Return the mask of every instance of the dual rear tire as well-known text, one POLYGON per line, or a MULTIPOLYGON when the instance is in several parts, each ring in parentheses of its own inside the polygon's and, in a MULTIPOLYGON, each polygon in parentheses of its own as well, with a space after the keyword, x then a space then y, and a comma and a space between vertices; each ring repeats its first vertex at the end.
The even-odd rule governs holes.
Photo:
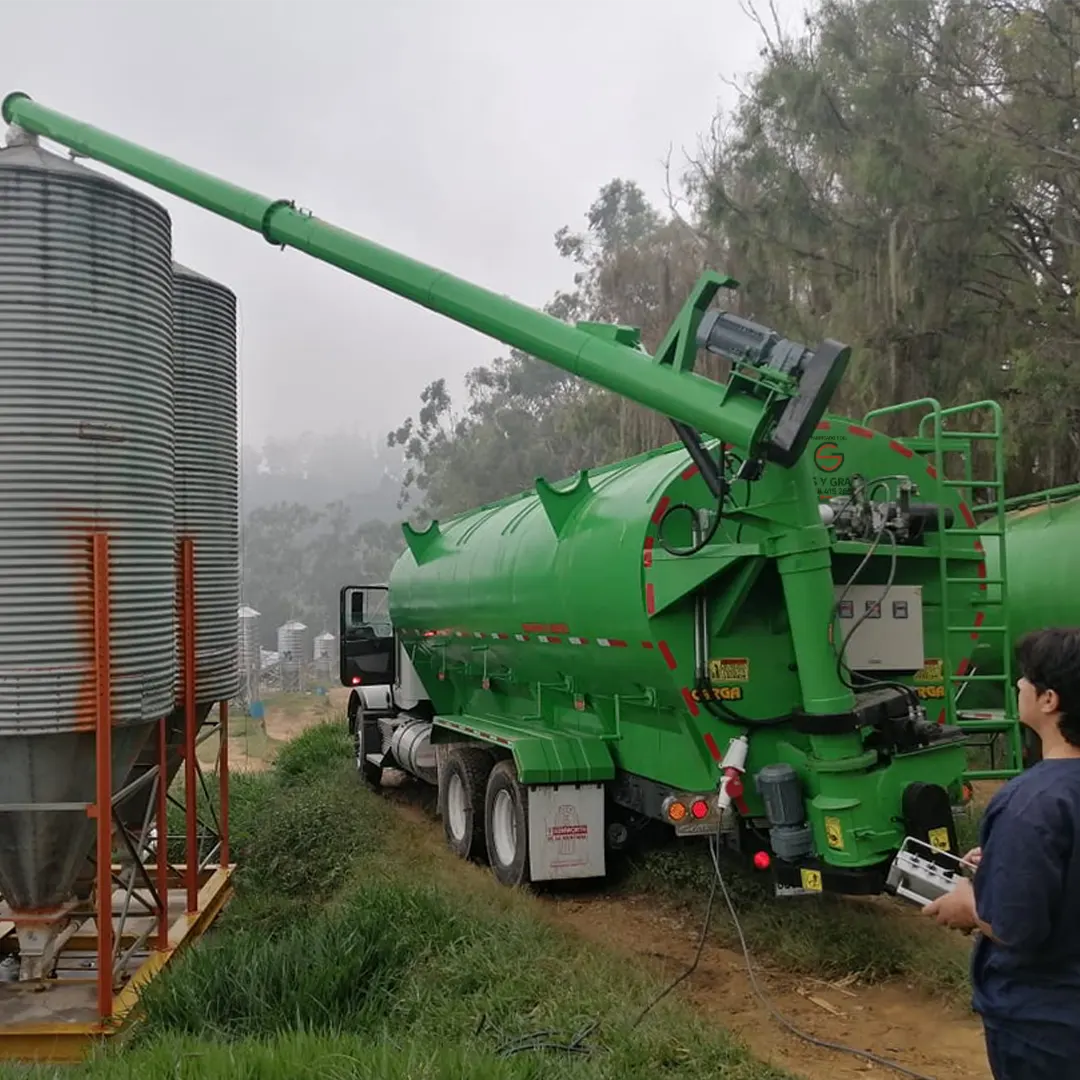
POLYGON ((448 754, 440 785, 440 808, 447 844, 453 852, 463 859, 487 862, 498 882, 510 887, 529 883, 528 818, 527 790, 519 783, 512 759, 496 760, 491 752, 482 747, 454 747, 448 754))

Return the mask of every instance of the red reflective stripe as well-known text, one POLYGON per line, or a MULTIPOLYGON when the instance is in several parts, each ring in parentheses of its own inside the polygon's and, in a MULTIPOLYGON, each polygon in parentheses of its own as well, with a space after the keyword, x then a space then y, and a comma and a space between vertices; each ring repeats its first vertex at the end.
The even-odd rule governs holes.
POLYGON ((830 430, 830 423, 827 421, 819 421, 816 426, 816 430, 823 431, 830 430))
POLYGON ((693 698, 691 692, 688 688, 684 687, 681 691, 683 697, 691 714, 695 717, 699 715, 700 711, 697 704, 693 698))
POLYGON ((858 425, 849 425, 848 430, 850 434, 869 439, 874 438, 874 431, 858 425))
POLYGON ((649 641, 642 642, 642 647, 645 649, 651 649, 655 648, 653 642, 649 641))
POLYGON ((896 452, 909 459, 914 456, 914 451, 895 440, 890 440, 890 447, 896 452))
POLYGON ((646 606, 648 614, 654 614, 656 606, 655 603, 654 587, 652 583, 648 583, 646 586, 646 606))
POLYGON ((567 634, 570 630, 566 624, 561 623, 559 624, 554 624, 550 626, 550 631, 553 633, 567 634))
POLYGON ((972 513, 966 502, 960 502, 960 511, 965 521, 969 528, 973 528, 976 526, 976 522, 972 513))
MULTIPOLYGON (((722 756, 715 740, 711 733, 704 734, 704 740, 710 753, 714 760, 718 763, 722 761, 722 756)), ((684 694, 689 692, 684 690, 684 694)))
POLYGON ((938 475, 936 469, 933 465, 927 465, 926 471, 929 476, 934 479, 938 479, 938 475))
POLYGON ((692 464, 682 472, 681 479, 685 481, 690 479, 697 475, 699 471, 697 464, 692 464))
POLYGON ((675 670, 678 665, 666 641, 661 641, 659 644, 659 649, 669 669, 675 670))
POLYGON ((978 629, 982 626, 985 621, 985 612, 978 612, 974 621, 975 627, 976 629, 970 635, 972 640, 978 640, 979 636, 978 629))
POLYGON ((653 524, 659 524, 670 503, 670 497, 664 496, 657 505, 652 515, 651 520, 653 524))
POLYGON ((647 568, 651 567, 652 563, 652 552, 655 541, 652 536, 648 536, 645 540, 643 557, 644 565, 647 568))

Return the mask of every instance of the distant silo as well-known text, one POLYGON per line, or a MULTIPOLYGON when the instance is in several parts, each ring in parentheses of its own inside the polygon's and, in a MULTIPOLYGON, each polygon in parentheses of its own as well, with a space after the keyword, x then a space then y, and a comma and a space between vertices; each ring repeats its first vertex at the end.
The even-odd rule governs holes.
POLYGON ((314 638, 313 658, 316 663, 333 664, 336 638, 332 633, 324 632, 314 638))
POLYGON ((241 606, 237 612, 237 635, 241 684, 240 695, 245 704, 257 699, 262 660, 259 636, 259 624, 260 612, 249 606, 241 606))
MULTIPOLYGON (((91 533, 108 532, 111 551, 111 639, 114 790, 121 787, 155 724, 173 706, 177 660, 174 636, 174 519, 171 222, 164 208, 132 189, 25 142, 0 150, 0 790, 4 804, 87 804, 95 801, 95 684, 91 533)), ((94 843, 95 823, 89 816, 64 810, 0 811, 0 892, 12 907, 42 916, 63 909, 94 843)), ((29 939, 21 942, 25 970, 39 951, 29 939)))
POLYGON ((333 673, 336 662, 336 636, 327 631, 320 634, 314 639, 313 650, 313 660, 316 672, 325 678, 329 678, 333 673))
POLYGON ((297 692, 303 688, 303 675, 305 660, 305 635, 308 627, 300 621, 290 620, 278 629, 277 639, 280 671, 283 692, 297 692))

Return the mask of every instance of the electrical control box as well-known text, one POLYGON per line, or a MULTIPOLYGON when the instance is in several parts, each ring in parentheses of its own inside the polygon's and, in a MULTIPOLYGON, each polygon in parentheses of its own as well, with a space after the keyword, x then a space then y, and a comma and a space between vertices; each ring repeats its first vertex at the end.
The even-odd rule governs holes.
POLYGON ((854 671, 916 672, 924 666, 924 649, 922 595, 922 586, 892 586, 886 594, 884 585, 836 586, 837 616, 835 623, 838 647, 844 647, 844 661, 847 668, 854 671))

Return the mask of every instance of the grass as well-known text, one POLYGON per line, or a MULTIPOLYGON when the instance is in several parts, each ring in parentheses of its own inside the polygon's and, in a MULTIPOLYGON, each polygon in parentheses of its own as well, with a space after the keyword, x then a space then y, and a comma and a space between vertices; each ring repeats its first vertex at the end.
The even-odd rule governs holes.
POLYGON ((335 1077, 435 1080, 482 1077, 498 1080, 597 1080, 601 1078, 721 1078, 725 1080, 782 1080, 784 1074, 751 1058, 742 1047, 667 998, 635 1028, 633 1019, 663 986, 619 957, 583 945, 536 918, 529 898, 494 886, 477 887, 449 873, 444 859, 400 849, 406 831, 392 808, 357 784, 341 725, 322 725, 286 745, 269 773, 234 778, 233 842, 239 864, 236 899, 213 933, 146 989, 145 1018, 126 1048, 110 1046, 76 1070, 32 1069, 0 1076, 99 1078, 202 1077, 256 1078, 335 1077), (567 1044, 577 1036, 580 1053, 521 1044, 544 1031, 546 1042, 567 1044))

